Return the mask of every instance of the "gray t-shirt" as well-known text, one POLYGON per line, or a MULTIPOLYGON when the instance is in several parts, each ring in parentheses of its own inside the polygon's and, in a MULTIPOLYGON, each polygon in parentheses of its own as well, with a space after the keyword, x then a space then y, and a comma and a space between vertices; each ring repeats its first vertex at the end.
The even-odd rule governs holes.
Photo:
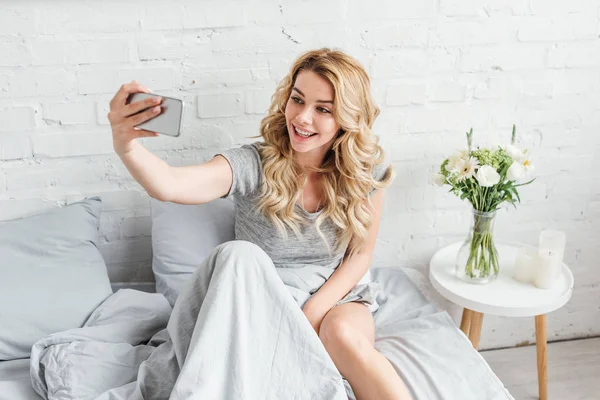
MULTIPOLYGON (((268 218, 257 211, 263 176, 263 168, 258 146, 259 141, 255 143, 227 150, 219 154, 226 158, 231 166, 233 174, 233 181, 230 192, 222 198, 234 197, 235 207, 235 234, 236 240, 243 240, 251 242, 262 248, 271 258, 275 266, 279 268, 293 268, 319 266, 334 269, 338 267, 345 252, 335 252, 335 241, 338 230, 336 226, 328 219, 321 224, 320 228, 331 249, 331 254, 317 230, 315 222, 322 210, 312 213, 307 212, 299 204, 295 205, 297 210, 309 223, 301 225, 302 238, 299 238, 290 230, 287 238, 283 237, 272 222, 268 218)), ((380 165, 375 169, 374 176, 376 180, 381 180, 385 174, 386 166, 380 165)))

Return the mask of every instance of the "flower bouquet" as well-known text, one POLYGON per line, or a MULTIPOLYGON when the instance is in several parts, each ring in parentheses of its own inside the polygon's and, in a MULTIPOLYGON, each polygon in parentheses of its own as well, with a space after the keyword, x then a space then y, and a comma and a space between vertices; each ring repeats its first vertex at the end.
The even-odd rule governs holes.
POLYGON ((533 174, 533 168, 528 151, 515 146, 516 127, 513 125, 510 145, 493 148, 472 148, 473 129, 466 133, 468 148, 457 151, 442 162, 439 172, 434 175, 433 181, 440 186, 450 184, 450 191, 462 199, 467 199, 473 207, 473 218, 469 235, 460 249, 456 261, 456 273, 459 278, 471 283, 486 283, 496 278, 499 271, 499 259, 493 238, 493 230, 496 212, 502 203, 507 202, 515 206, 520 200, 517 188, 532 183, 533 179, 526 181, 533 174))

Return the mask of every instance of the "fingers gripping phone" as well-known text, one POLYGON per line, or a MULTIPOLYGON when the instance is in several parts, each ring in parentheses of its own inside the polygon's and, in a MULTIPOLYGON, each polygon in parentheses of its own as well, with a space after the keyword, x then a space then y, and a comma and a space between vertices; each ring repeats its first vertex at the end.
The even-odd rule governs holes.
MULTIPOLYGON (((128 103, 132 103, 146 99, 150 97, 160 97, 163 99, 161 105, 161 112, 156 116, 136 126, 138 128, 150 131, 175 137, 179 137, 181 128, 183 109, 184 105, 182 100, 175 98, 145 93, 135 93, 129 96, 128 103)), ((147 110, 147 108, 140 111, 141 112, 147 110)))

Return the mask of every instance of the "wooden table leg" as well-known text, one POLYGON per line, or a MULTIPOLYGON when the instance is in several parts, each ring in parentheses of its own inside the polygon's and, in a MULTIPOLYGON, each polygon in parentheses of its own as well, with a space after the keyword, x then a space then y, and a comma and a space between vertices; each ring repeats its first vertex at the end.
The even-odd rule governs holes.
POLYGON ((472 312, 469 308, 464 308, 460 325, 460 330, 464 332, 467 337, 469 334, 469 329, 471 322, 471 316, 472 312))
POLYGON ((483 317, 483 313, 476 312, 471 310, 470 315, 471 322, 469 332, 469 339, 476 350, 478 349, 482 325, 483 317))
POLYGON ((537 360, 538 378, 539 398, 541 400, 547 400, 547 347, 546 324, 546 315, 539 315, 535 317, 536 338, 537 360))

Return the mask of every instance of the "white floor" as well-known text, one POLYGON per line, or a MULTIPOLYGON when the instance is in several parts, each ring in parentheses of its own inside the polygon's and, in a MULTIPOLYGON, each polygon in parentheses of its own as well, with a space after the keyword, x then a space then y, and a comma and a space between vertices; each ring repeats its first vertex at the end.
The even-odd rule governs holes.
MULTIPOLYGON (((600 338, 586 339, 552 343, 548 344, 548 400, 600 400, 600 338)), ((536 360, 536 346, 529 346, 498 350, 484 351, 480 352, 516 400, 523 400, 538 399, 537 365, 536 360)))

